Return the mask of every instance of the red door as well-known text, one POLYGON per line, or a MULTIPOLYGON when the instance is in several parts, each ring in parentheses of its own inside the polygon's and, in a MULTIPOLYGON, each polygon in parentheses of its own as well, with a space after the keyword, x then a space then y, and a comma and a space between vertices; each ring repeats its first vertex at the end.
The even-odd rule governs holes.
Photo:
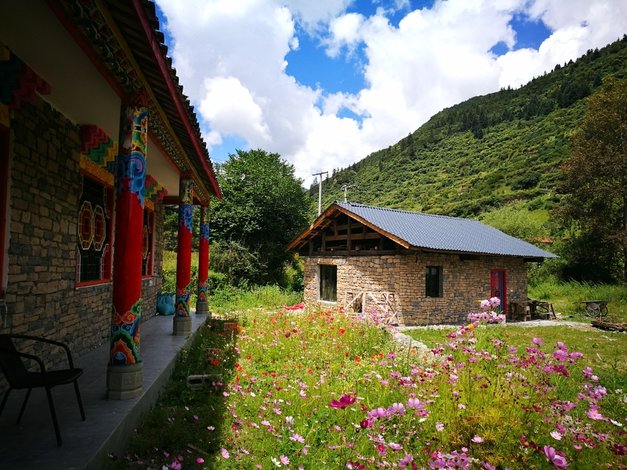
POLYGON ((491 297, 495 297, 499 298, 501 302, 499 311, 507 315, 507 298, 506 271, 502 269, 494 269, 491 271, 490 282, 490 287, 491 297))

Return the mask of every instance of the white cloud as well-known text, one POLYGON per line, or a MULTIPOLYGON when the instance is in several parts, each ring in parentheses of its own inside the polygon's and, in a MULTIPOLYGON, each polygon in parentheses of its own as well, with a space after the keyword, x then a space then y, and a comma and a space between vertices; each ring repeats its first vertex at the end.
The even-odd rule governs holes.
POLYGON ((255 100, 250 91, 235 77, 217 77, 205 79, 205 94, 200 104, 199 110, 202 116, 209 121, 224 134, 241 136, 249 142, 253 143, 257 146, 266 146, 271 143, 270 132, 264 119, 262 106, 255 100))
POLYGON ((497 91, 500 87, 517 86, 596 47, 601 47, 623 35, 627 25, 627 3, 615 0, 570 0, 566 9, 562 0, 437 0, 432 8, 409 11, 406 0, 374 1, 380 7, 372 17, 346 12, 351 0, 185 0, 157 0, 167 18, 167 26, 174 39, 172 54, 178 73, 207 130, 205 137, 209 146, 218 145, 228 136, 239 136, 252 148, 260 147, 280 154, 295 165, 298 176, 310 181, 312 172, 346 166, 365 157, 368 153, 391 145, 414 130, 440 110, 476 95, 497 91), (355 60, 353 54, 360 53, 366 87, 356 94, 327 92, 302 85, 286 73, 286 55, 299 47, 298 24, 317 38, 334 60, 355 60), (533 20, 542 20, 553 32, 539 48, 515 50, 516 36, 510 24, 514 15, 527 15, 533 20), (386 15, 395 8, 407 13, 397 26, 391 24, 386 15), (500 41, 511 50, 498 58, 489 50, 500 41), (339 115, 345 108, 362 117, 360 121, 339 115))

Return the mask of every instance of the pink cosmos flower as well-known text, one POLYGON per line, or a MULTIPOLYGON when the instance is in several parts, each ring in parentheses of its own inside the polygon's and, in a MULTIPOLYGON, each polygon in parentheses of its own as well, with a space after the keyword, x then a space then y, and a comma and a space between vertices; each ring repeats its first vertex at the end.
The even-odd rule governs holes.
POLYGON ((406 411, 404 405, 401 403, 393 403, 387 410, 387 414, 388 416, 399 415, 401 416, 405 414, 406 411))
POLYGON ((423 408, 424 406, 420 401, 419 399, 415 398, 409 398, 407 402, 407 407, 412 408, 418 410, 423 408))
POLYGON ((229 452, 224 448, 221 448, 220 453, 221 451, 221 454, 224 459, 228 459, 230 456, 229 452))
POLYGON ((356 402, 356 397, 349 394, 345 394, 338 400, 331 400, 329 406, 336 409, 342 409, 346 408, 352 404, 356 402))
POLYGON ((435 426, 436 427, 436 431, 441 432, 444 430, 444 424, 440 422, 437 422, 435 426))
POLYGON ((585 367, 582 372, 585 379, 595 382, 598 381, 598 376, 597 376, 593 374, 593 370, 589 367, 585 367))
POLYGON ((413 456, 408 454, 406 456, 400 460, 398 464, 399 468, 404 468, 408 466, 413 460, 413 456))
POLYGON ((543 338, 535 337, 532 339, 532 343, 538 346, 541 346, 544 342, 543 338))
POLYGON ((284 455, 281 455, 279 458, 280 461, 285 465, 289 465, 290 462, 288 457, 284 455))
POLYGON ((494 308, 499 306, 501 303, 500 299, 497 297, 493 297, 489 299, 490 306, 494 308))
POLYGON ((481 437, 477 435, 476 435, 470 440, 475 443, 480 443, 484 442, 484 439, 481 437))
POLYGON ((587 415, 590 419, 595 420, 602 420, 604 421, 608 419, 602 415, 596 407, 591 406, 587 413, 587 415))
POLYGON ((544 446, 543 449, 546 457, 549 462, 553 464, 554 467, 558 469, 563 469, 568 467, 568 463, 563 452, 557 450, 550 446, 544 446))
POLYGON ((368 412, 368 418, 376 419, 378 418, 387 417, 387 412, 385 408, 379 407, 368 412))
POLYGON ((170 469, 175 470, 181 470, 182 468, 182 466, 178 459, 175 459, 170 465, 170 469))
POLYGON ((301 443, 303 443, 305 442, 304 438, 300 435, 296 433, 293 433, 291 437, 290 435, 290 440, 301 443))
POLYGON ((552 437, 557 440, 561 440, 563 436, 562 435, 559 431, 555 430, 550 433, 551 437, 552 437))

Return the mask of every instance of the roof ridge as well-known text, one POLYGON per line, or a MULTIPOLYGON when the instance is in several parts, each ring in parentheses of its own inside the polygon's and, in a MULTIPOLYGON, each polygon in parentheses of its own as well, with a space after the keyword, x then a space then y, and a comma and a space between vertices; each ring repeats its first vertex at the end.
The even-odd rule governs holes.
POLYGON ((336 201, 337 204, 342 204, 352 206, 368 208, 376 209, 384 211, 404 213, 416 215, 426 216, 438 218, 461 220, 473 222, 481 222, 474 219, 470 219, 461 217, 450 216, 438 214, 433 214, 422 212, 412 211, 404 209, 400 209, 377 206, 370 205, 366 204, 349 202, 344 202, 336 201))

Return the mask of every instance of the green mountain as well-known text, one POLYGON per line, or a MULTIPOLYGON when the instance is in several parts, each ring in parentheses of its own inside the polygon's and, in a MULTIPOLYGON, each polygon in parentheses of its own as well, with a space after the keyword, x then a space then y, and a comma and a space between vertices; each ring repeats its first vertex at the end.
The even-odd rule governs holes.
MULTIPOLYGON (((576 61, 563 65, 517 89, 503 89, 498 92, 473 98, 439 112, 418 129, 392 146, 375 152, 347 168, 334 171, 323 183, 323 206, 344 198, 343 185, 356 185, 348 190, 348 201, 438 214, 479 218, 512 234, 535 242, 548 236, 548 211, 559 203, 558 187, 560 163, 568 156, 570 135, 578 125, 585 111, 585 98, 594 92, 608 74, 627 78, 627 35, 602 49, 590 50, 576 61)), ((310 187, 311 198, 318 198, 318 185, 310 187)))

